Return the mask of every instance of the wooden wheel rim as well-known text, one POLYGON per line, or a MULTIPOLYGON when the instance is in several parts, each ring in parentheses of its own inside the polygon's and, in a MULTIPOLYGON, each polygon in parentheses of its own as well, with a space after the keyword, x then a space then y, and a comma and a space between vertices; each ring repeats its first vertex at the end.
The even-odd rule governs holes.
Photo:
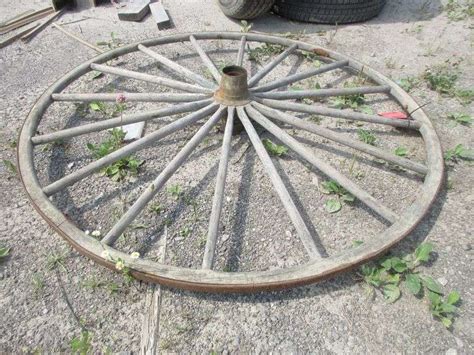
POLYGON ((22 182, 31 202, 42 217, 80 253, 111 269, 115 269, 115 264, 101 256, 106 249, 114 258, 122 258, 135 278, 159 283, 164 285, 198 291, 215 292, 249 292, 287 288, 319 281, 355 267, 381 255, 411 232, 428 212, 442 185, 444 170, 443 156, 439 140, 430 121, 424 112, 410 96, 392 81, 371 68, 349 57, 317 46, 294 40, 260 34, 229 32, 203 32, 194 34, 188 33, 151 39, 141 42, 127 45, 100 55, 84 63, 72 70, 48 88, 34 105, 22 127, 18 143, 18 167, 22 182), (89 71, 92 63, 103 63, 109 60, 131 52, 137 51, 138 45, 151 46, 187 41, 191 35, 200 40, 240 40, 244 34, 248 41, 269 43, 286 46, 297 45, 300 50, 311 51, 334 60, 348 60, 351 68, 359 71, 363 68, 365 75, 380 85, 390 86, 390 95, 401 104, 421 126, 419 130, 425 144, 427 173, 424 179, 423 187, 416 201, 405 210, 397 221, 376 237, 356 248, 343 251, 327 258, 314 259, 305 264, 293 267, 268 271, 236 272, 224 272, 202 269, 192 269, 166 265, 142 259, 133 259, 129 255, 110 247, 87 235, 63 215, 51 202, 44 193, 38 181, 34 165, 32 138, 35 134, 44 112, 53 101, 52 94, 60 92, 75 80, 89 71))

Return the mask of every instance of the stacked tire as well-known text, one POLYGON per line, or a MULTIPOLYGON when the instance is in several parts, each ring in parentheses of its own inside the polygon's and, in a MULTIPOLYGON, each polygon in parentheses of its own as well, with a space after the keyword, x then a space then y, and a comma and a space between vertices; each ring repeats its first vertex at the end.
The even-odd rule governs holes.
POLYGON ((386 0, 219 0, 219 4, 222 10, 227 16, 238 19, 252 19, 264 14, 272 8, 275 13, 291 20, 330 24, 344 24, 365 21, 378 15, 386 3, 386 0))
POLYGON ((276 0, 275 4, 273 8, 274 12, 288 19, 306 22, 312 22, 330 24, 342 24, 359 22, 368 20, 378 15, 385 5, 386 0, 276 0))
POLYGON ((219 0, 219 5, 224 14, 228 16, 233 18, 242 20, 253 19, 262 15, 268 12, 274 4, 275 0, 219 0))

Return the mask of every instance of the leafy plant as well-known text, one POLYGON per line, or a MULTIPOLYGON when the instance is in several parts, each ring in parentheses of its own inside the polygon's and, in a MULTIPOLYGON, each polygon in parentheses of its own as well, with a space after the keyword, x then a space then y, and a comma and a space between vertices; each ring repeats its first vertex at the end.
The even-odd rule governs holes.
POLYGON ((452 291, 444 301, 441 296, 443 293, 442 286, 430 276, 421 274, 417 271, 418 266, 428 262, 433 251, 433 245, 429 243, 423 243, 416 249, 414 253, 406 255, 402 257, 394 256, 388 256, 374 263, 363 265, 360 269, 360 275, 368 287, 371 294, 375 295, 375 291, 379 291, 383 295, 387 302, 392 303, 399 299, 402 294, 401 287, 413 295, 418 297, 427 296, 431 303, 430 308, 433 315, 443 323, 447 327, 451 327, 453 316, 456 310, 455 305, 459 300, 459 293, 452 291))
POLYGON ((441 94, 445 94, 451 96, 455 93, 455 85, 459 75, 457 68, 458 63, 452 64, 448 61, 446 63, 427 68, 423 76, 428 83, 429 88, 441 94))
POLYGON ((109 49, 114 49, 121 46, 122 44, 122 40, 117 37, 116 36, 114 32, 111 32, 110 34, 110 38, 112 38, 108 41, 100 41, 95 43, 99 46, 105 47, 109 49))
POLYGON ((325 203, 325 207, 327 212, 330 213, 335 213, 341 210, 342 206, 341 202, 337 199, 328 199, 325 203))
POLYGON ((407 92, 409 92, 419 84, 419 80, 417 78, 413 77, 405 77, 407 78, 403 78, 397 81, 397 83, 401 88, 407 92))
POLYGON ((65 265, 65 260, 67 253, 67 251, 62 251, 64 252, 60 253, 53 251, 48 255, 47 260, 47 266, 49 270, 51 270, 55 269, 59 267, 60 268, 64 270, 62 271, 67 271, 65 265))
POLYGON ((42 292, 45 286, 45 283, 42 276, 38 273, 34 273, 32 277, 32 281, 31 281, 34 291, 34 292, 36 295, 37 296, 42 292))
POLYGON ((448 118, 449 119, 455 122, 463 125, 470 126, 473 122, 474 120, 472 116, 468 114, 462 113, 452 113, 447 116, 448 118))
POLYGON ((78 353, 81 355, 85 355, 89 353, 92 349, 91 341, 91 337, 88 331, 84 330, 83 330, 80 337, 76 337, 71 340, 70 345, 71 351, 74 353, 78 353))
MULTIPOLYGON (((101 170, 102 174, 110 178, 114 181, 118 181, 122 180, 129 175, 134 175, 138 174, 139 167, 143 164, 143 161, 138 160, 135 156, 127 156, 109 165, 101 170)), ((112 136, 100 144, 96 145, 89 143, 88 142, 87 147, 93 154, 94 158, 99 159, 111 153, 120 147, 126 134, 122 129, 115 128, 107 132, 112 136)))
POLYGON ((185 238, 191 234, 191 229, 187 226, 185 227, 179 231, 180 236, 184 237, 185 238))
POLYGON ((178 200, 183 194, 183 192, 181 186, 177 184, 170 186, 167 190, 175 200, 178 200))
POLYGON ((459 161, 460 160, 474 160, 474 151, 473 149, 469 149, 465 147, 461 144, 458 144, 453 148, 446 151, 444 157, 446 161, 454 162, 455 163, 459 161))
POLYGON ((332 194, 336 195, 337 199, 328 199, 325 203, 325 208, 328 213, 334 213, 338 212, 342 209, 342 205, 341 201, 347 203, 352 203, 355 199, 353 195, 351 194, 335 181, 330 179, 329 181, 325 181, 321 183, 320 190, 322 193, 330 195, 332 194))
POLYGON ((268 43, 266 43, 262 45, 248 50, 248 56, 250 61, 254 61, 259 64, 260 64, 266 60, 268 60, 271 56, 281 54, 284 50, 284 46, 268 43))
POLYGON ((471 103, 474 99, 474 89, 456 89, 454 93, 454 97, 455 95, 461 103, 465 105, 471 103))
POLYGON ((161 204, 157 203, 150 205, 149 210, 157 214, 161 214, 164 210, 163 206, 161 204))
MULTIPOLYGON (((354 94, 356 95, 352 95, 338 96, 336 97, 330 101, 331 105, 337 108, 342 109, 349 108, 353 109, 357 109, 365 104, 365 95, 363 94, 354 94)), ((345 87, 349 87, 348 85, 344 85, 345 87)))
POLYGON ((10 248, 8 247, 0 246, 0 260, 8 256, 10 251, 10 248))
POLYGON ((246 33, 250 32, 251 29, 253 25, 252 23, 249 23, 245 20, 241 20, 240 22, 241 26, 240 30, 242 33, 246 33))
POLYGON ((107 104, 103 102, 97 101, 93 101, 89 103, 89 109, 95 112, 97 112, 101 114, 105 117, 113 117, 117 116, 121 114, 125 111, 127 107, 125 103, 121 102, 117 102, 112 105, 107 104))
POLYGON ((448 294, 444 300, 439 293, 429 291, 428 296, 430 303, 430 310, 432 314, 435 318, 440 320, 446 328, 450 328, 453 322, 453 319, 457 312, 458 308, 455 304, 458 304, 460 300, 460 296, 457 291, 453 291, 448 294))
POLYGON ((271 140, 267 139, 263 139, 262 142, 267 151, 271 154, 277 156, 282 156, 288 152, 288 148, 286 146, 273 143, 271 140))
POLYGON ((474 16, 474 4, 472 1, 468 1, 467 4, 460 4, 458 0, 448 0, 447 4, 444 6, 444 10, 447 12, 447 16, 450 21, 459 21, 463 20, 467 17, 471 17, 474 16))
POLYGON ((322 63, 319 59, 319 55, 315 53, 306 51, 302 51, 301 54, 305 59, 307 61, 317 68, 319 68, 322 64, 322 63))
POLYGON ((375 145, 377 139, 375 135, 371 133, 366 130, 362 129, 358 129, 357 132, 359 140, 367 144, 371 145, 375 145))
POLYGON ((12 174, 12 175, 16 175, 17 173, 17 169, 14 163, 13 164, 10 160, 4 159, 2 159, 3 163, 8 172, 12 174))
POLYGON ((407 156, 408 152, 408 149, 404 147, 400 146, 396 148, 394 152, 397 156, 403 157, 407 156))

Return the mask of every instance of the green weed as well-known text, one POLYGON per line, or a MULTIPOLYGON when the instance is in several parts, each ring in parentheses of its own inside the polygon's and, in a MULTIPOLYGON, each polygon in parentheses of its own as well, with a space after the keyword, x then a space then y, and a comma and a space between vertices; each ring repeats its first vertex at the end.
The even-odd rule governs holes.
POLYGON ((0 260, 2 260, 2 259, 7 257, 8 256, 10 252, 10 248, 9 247, 1 246, 0 247, 0 260))
POLYGON ((5 159, 3 159, 3 164, 8 172, 13 175, 17 175, 17 169, 14 163, 9 160, 5 159))
POLYGON ((320 187, 320 191, 325 194, 332 195, 336 195, 336 199, 328 199, 325 203, 325 208, 328 213, 334 213, 339 212, 342 208, 342 202, 351 203, 355 201, 354 196, 344 189, 340 184, 333 180, 329 180, 321 183, 320 187))
POLYGON ((246 33, 250 32, 251 29, 253 25, 252 23, 249 23, 245 20, 241 20, 240 23, 241 25, 240 30, 242 33, 246 33))
POLYGON ((277 55, 283 52, 285 48, 284 46, 268 43, 262 45, 248 50, 248 56, 250 61, 253 61, 259 64, 269 59, 272 55, 277 55))
POLYGON ((404 77, 406 78, 399 79, 397 82, 397 83, 401 88, 407 92, 413 91, 412 90, 416 87, 417 87, 419 83, 419 79, 414 77, 404 77))
POLYGON ((271 140, 267 139, 263 139, 262 142, 267 151, 272 155, 280 157, 284 155, 288 152, 288 148, 286 146, 273 143, 271 140))
POLYGON ((453 148, 446 151, 444 155, 445 161, 457 163, 461 160, 474 160, 474 150, 465 147, 461 144, 458 144, 453 148))
POLYGON ((474 120, 472 116, 468 114, 462 113, 452 113, 447 116, 447 118, 455 122, 456 123, 464 125, 469 126, 473 123, 474 120))
POLYGON ((180 185, 176 184, 171 186, 167 188, 167 190, 175 200, 179 200, 182 195, 183 195, 183 191, 180 185))
POLYGON ((427 296, 431 303, 430 308, 432 314, 444 324, 448 328, 451 326, 454 314, 456 310, 455 304, 459 301, 459 293, 452 291, 444 301, 441 296, 443 293, 442 286, 435 280, 431 277, 420 273, 417 269, 419 266, 428 262, 433 251, 433 245, 429 243, 424 243, 417 248, 414 253, 406 255, 402 257, 394 256, 388 256, 376 262, 364 265, 360 268, 359 275, 366 284, 371 295, 375 295, 375 291, 379 291, 384 297, 387 302, 392 303, 398 300, 402 294, 402 288, 417 297, 427 296))
POLYGON ((468 17, 474 17, 474 2, 469 1, 465 4, 461 4, 458 0, 448 0, 447 4, 444 6, 444 10, 447 12, 447 16, 450 21, 460 21, 465 19, 468 17))
POLYGON ((457 80, 459 76, 459 72, 457 67, 458 63, 453 64, 448 61, 443 64, 430 67, 425 70, 423 77, 428 83, 429 88, 441 94, 453 96, 455 92, 455 85, 457 80))
MULTIPOLYGON (((139 167, 144 163, 133 156, 127 156, 109 165, 100 171, 102 174, 110 178, 114 181, 120 181, 130 175, 138 175, 139 167)), ((108 131, 111 136, 103 142, 97 145, 87 143, 87 147, 93 154, 94 158, 98 159, 102 158, 120 148, 126 133, 121 129, 115 128, 108 131)))
POLYGON ((359 140, 367 144, 375 146, 376 142, 377 139, 375 135, 371 133, 366 130, 360 128, 360 129, 357 130, 357 132, 359 140))
POLYGON ((70 348, 73 353, 78 353, 81 355, 86 355, 92 351, 91 336, 88 331, 84 330, 83 330, 80 337, 76 337, 71 340, 70 343, 70 348))
POLYGON ((408 152, 408 149, 404 147, 400 146, 401 147, 397 147, 394 151, 395 155, 402 157, 403 157, 407 156, 408 152))
POLYGON ((47 260, 47 267, 49 270, 53 270, 57 268, 61 268, 63 271, 67 271, 65 265, 65 259, 68 253, 67 251, 59 252, 53 251, 48 255, 47 260))

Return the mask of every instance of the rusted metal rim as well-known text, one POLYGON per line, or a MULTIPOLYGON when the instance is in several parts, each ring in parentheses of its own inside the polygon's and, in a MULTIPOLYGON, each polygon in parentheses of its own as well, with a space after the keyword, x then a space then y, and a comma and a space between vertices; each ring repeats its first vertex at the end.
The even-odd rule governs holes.
POLYGON ((388 249, 409 234, 428 212, 440 189, 443 180, 444 166, 440 142, 430 121, 418 104, 411 97, 392 81, 369 67, 353 59, 338 53, 299 41, 260 34, 244 33, 246 41, 263 42, 281 45, 315 53, 330 60, 347 61, 349 67, 357 71, 363 70, 365 75, 380 85, 389 86, 391 96, 397 100, 411 115, 423 138, 427 154, 426 161, 427 170, 422 188, 417 199, 390 227, 373 239, 356 248, 344 251, 327 258, 314 259, 303 265, 282 269, 267 271, 239 272, 220 272, 207 269, 190 269, 161 264, 143 259, 135 259, 87 235, 61 213, 50 201, 40 185, 35 170, 32 138, 36 133, 37 128, 45 111, 53 101, 53 94, 58 94, 72 82, 91 70, 91 63, 100 64, 117 57, 137 50, 140 45, 148 47, 158 45, 193 40, 212 40, 216 39, 237 41, 242 39, 243 33, 225 32, 205 32, 193 34, 188 33, 156 38, 124 46, 100 55, 82 64, 68 73, 47 89, 32 108, 22 128, 18 143, 18 165, 22 182, 32 203, 41 216, 79 252, 114 270, 114 264, 102 256, 105 249, 115 258, 121 257, 132 271, 133 277, 174 287, 198 291, 213 292, 249 292, 287 288, 310 283, 330 277, 355 267, 385 253, 388 249))

